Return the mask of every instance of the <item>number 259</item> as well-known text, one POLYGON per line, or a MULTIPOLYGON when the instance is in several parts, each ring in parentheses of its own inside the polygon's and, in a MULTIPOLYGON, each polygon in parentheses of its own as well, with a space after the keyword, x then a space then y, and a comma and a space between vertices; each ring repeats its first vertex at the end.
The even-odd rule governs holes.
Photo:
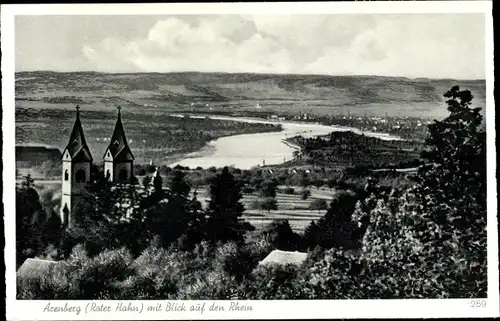
POLYGON ((486 300, 471 300, 469 303, 472 308, 482 308, 486 307, 486 300))

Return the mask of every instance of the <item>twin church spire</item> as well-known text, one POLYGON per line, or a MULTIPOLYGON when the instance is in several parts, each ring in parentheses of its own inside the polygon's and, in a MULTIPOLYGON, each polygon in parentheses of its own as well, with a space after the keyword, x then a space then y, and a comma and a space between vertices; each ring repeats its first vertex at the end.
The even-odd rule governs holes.
MULTIPOLYGON (((110 142, 110 143, 105 151, 104 158, 105 159, 117 161, 133 161, 134 157, 127 141, 121 118, 121 107, 118 105, 118 116, 110 142)), ((63 153, 63 158, 66 152, 69 158, 74 161, 93 161, 90 150, 86 142, 80 118, 79 106, 77 104, 76 109, 76 118, 70 137, 69 141, 63 153)))
MULTIPOLYGON (((76 119, 71 132, 69 141, 63 152, 62 161, 62 192, 61 217, 64 224, 71 227, 71 212, 73 212, 75 206, 83 195, 86 184, 90 182, 91 166, 93 159, 88 145, 85 138, 80 118, 79 105, 76 108, 76 119)), ((105 177, 109 180, 118 183, 131 183, 133 175, 133 163, 134 157, 127 142, 121 118, 120 107, 118 107, 118 116, 110 143, 106 149, 103 157, 104 161, 104 169, 105 177)))

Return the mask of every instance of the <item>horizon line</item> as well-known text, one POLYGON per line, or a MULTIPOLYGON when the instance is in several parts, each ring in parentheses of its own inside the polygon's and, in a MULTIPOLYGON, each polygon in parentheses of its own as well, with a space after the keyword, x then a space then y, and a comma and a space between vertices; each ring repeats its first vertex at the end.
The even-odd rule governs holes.
POLYGON ((283 73, 261 72, 242 71, 242 72, 212 71, 168 71, 164 72, 148 71, 122 71, 118 72, 106 71, 82 70, 67 71, 45 70, 24 70, 20 71, 15 71, 15 74, 22 73, 42 73, 46 72, 63 74, 80 73, 109 74, 123 75, 126 74, 191 74, 195 73, 200 74, 225 74, 229 75, 246 74, 264 75, 283 76, 314 76, 337 77, 369 77, 392 78, 399 78, 413 80, 425 79, 432 80, 443 80, 466 81, 485 81, 485 78, 461 78, 441 77, 437 78, 433 77, 392 76, 388 75, 364 74, 347 74, 341 75, 309 73, 283 73))

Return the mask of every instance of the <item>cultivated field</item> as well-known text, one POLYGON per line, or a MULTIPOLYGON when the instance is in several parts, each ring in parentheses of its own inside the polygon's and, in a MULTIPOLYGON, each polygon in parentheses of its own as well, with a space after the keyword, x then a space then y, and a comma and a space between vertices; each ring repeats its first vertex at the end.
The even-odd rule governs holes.
MULTIPOLYGON (((258 209, 252 209, 252 204, 259 199, 258 193, 244 194, 242 201, 246 209, 243 215, 244 219, 252 224, 258 230, 263 229, 274 220, 288 220, 292 228, 297 232, 303 232, 312 220, 317 220, 325 214, 326 210, 310 210, 309 207, 312 201, 316 199, 325 199, 328 204, 335 193, 335 189, 323 188, 308 188, 311 192, 311 196, 304 201, 300 194, 303 188, 296 186, 292 186, 295 190, 295 194, 291 195, 285 194, 279 191, 277 192, 276 201, 277 199, 278 210, 267 211, 258 209)), ((198 198, 202 204, 206 205, 208 192, 206 189, 203 188, 198 190, 198 198)), ((279 189, 283 189, 282 185, 279 189)))
MULTIPOLYGON (((259 198, 258 193, 244 194, 242 201, 246 209, 243 218, 254 226, 257 231, 263 229, 274 220, 288 220, 292 229, 297 232, 303 232, 312 220, 317 220, 325 214, 326 210, 310 210, 309 205, 316 199, 324 199, 329 203, 335 193, 335 189, 323 188, 308 188, 312 194, 307 200, 303 200, 300 194, 303 188, 296 186, 290 186, 296 190, 294 195, 285 194, 279 191, 285 186, 279 186, 276 198, 278 206, 278 210, 273 210, 269 211, 252 209, 252 203, 259 198)), ((43 195, 48 195, 54 205, 54 210, 58 212, 61 184, 57 179, 52 181, 41 181, 35 182, 35 187, 41 196, 41 199, 48 198, 43 195)), ((204 186, 197 189, 197 198, 205 208, 209 199, 208 189, 204 186)), ((47 204, 50 200, 44 199, 47 204)), ((191 191, 192 198, 194 191, 191 191)))

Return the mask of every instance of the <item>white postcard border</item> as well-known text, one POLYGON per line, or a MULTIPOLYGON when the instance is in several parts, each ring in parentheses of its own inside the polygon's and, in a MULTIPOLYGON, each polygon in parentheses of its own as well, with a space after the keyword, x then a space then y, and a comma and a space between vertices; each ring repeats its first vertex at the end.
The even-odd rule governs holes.
MULTIPOLYGON (((47 319, 51 320, 120 319, 126 320, 167 319, 255 319, 294 318, 356 318, 447 317, 482 317, 499 316, 498 268, 498 247, 495 136, 495 107, 493 93, 494 74, 493 67, 493 30, 492 3, 488 1, 467 1, 449 2, 445 1, 404 2, 289 3, 223 3, 201 4, 133 4, 112 5, 108 4, 54 5, 2 5, 1 14, 2 69, 3 161, 3 199, 4 205, 7 320, 47 319), (428 300, 357 300, 323 301, 316 300, 304 301, 295 300, 283 301, 237 301, 242 305, 252 305, 252 311, 227 311, 223 313, 206 311, 202 315, 198 312, 186 312, 98 313, 82 313, 90 302, 112 305, 115 309, 118 303, 142 304, 143 310, 148 305, 159 303, 165 304, 170 301, 36 301, 16 300, 15 253, 15 192, 13 187, 15 180, 15 169, 14 76, 14 15, 128 15, 159 14, 190 14, 202 12, 208 14, 324 14, 413 13, 484 13, 486 33, 486 118, 488 155, 487 160, 488 184, 487 189, 488 201, 488 291, 487 308, 472 308, 470 299, 428 300), (83 311, 79 314, 69 313, 42 313, 48 303, 63 305, 79 305, 83 311)), ((188 306, 204 302, 207 307, 215 302, 229 307, 229 301, 182 301, 188 306)))

